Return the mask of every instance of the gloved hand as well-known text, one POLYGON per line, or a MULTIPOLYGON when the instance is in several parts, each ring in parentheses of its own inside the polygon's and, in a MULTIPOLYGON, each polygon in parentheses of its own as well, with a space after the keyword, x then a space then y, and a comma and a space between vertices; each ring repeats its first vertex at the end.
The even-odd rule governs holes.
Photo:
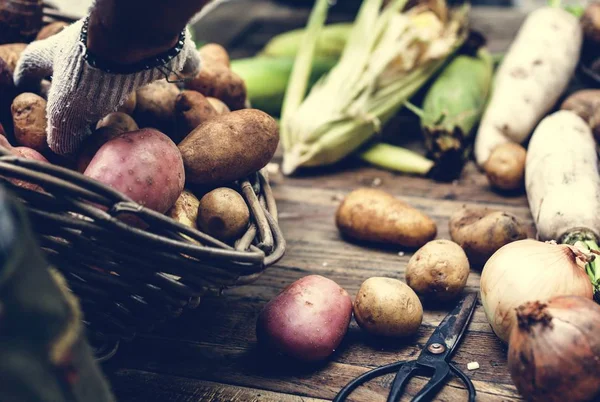
POLYGON ((200 59, 195 45, 188 31, 182 33, 175 47, 166 53, 134 65, 124 66, 109 65, 88 52, 86 47, 87 39, 87 17, 67 27, 60 33, 44 40, 32 42, 23 52, 15 69, 14 78, 16 86, 23 90, 35 90, 43 77, 52 76, 52 83, 48 96, 47 111, 48 125, 47 130, 49 147, 54 152, 61 155, 72 155, 77 151, 85 138, 91 134, 90 126, 108 114, 114 111, 127 99, 128 95, 140 87, 175 73, 181 76, 195 76, 200 70, 200 59))

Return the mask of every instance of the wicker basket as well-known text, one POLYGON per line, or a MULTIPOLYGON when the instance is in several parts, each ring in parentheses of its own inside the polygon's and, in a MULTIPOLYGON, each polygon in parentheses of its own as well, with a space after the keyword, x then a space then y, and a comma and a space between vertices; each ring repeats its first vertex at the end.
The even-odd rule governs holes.
POLYGON ((206 234, 183 225, 163 215, 139 205, 120 192, 68 169, 42 162, 17 157, 0 148, 0 182, 13 191, 26 206, 39 241, 50 263, 63 272, 72 290, 80 299, 90 339, 100 350, 96 352, 100 359, 105 359, 114 353, 120 340, 131 340, 138 331, 150 331, 156 325, 169 318, 179 316, 184 309, 197 307, 201 296, 209 292, 220 292, 225 288, 246 284, 256 279, 266 268, 279 260, 284 254, 285 242, 277 223, 277 208, 264 170, 230 185, 245 198, 251 214, 251 223, 244 235, 230 246, 206 234), (35 184, 44 189, 33 189, 13 184, 17 179, 35 184), (143 229, 138 228, 140 220, 149 226, 143 229), (133 216, 137 217, 135 226, 128 224, 133 216))
MULTIPOLYGON (((39 242, 50 263, 64 274, 72 290, 80 299, 90 340, 100 361, 106 360, 116 352, 120 341, 133 339, 138 331, 151 331, 156 325, 181 314, 183 310, 198 307, 201 296, 207 293, 220 293, 223 289, 253 282, 268 266, 278 261, 284 254, 285 242, 277 223, 277 210, 265 169, 229 186, 241 194, 249 207, 251 222, 245 233, 232 244, 227 244, 136 203, 120 192, 71 170, 59 166, 14 156, 7 150, 0 147, 0 183, 13 191, 26 207, 39 242), (38 186, 18 186, 18 180, 38 186)), ((56 21, 73 22, 75 18, 48 7, 44 7, 44 24, 56 21)))

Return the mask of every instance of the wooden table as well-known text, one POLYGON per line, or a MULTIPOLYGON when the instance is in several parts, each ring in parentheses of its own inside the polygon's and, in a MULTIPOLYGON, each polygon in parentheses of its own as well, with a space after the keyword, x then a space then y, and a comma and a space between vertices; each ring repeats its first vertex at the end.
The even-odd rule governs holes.
MULTIPOLYGON (((413 339, 376 342, 353 322, 341 346, 327 363, 316 366, 306 366, 289 361, 285 364, 275 362, 258 352, 256 345, 255 320, 262 306, 288 284, 308 274, 319 274, 334 280, 354 297, 361 283, 371 276, 385 276, 404 280, 404 272, 410 253, 398 248, 376 249, 342 241, 334 224, 334 212, 344 194, 360 186, 379 186, 427 213, 437 221, 439 238, 448 238, 448 219, 453 212, 465 205, 481 205, 511 212, 531 223, 526 198, 522 195, 507 197, 492 192, 485 179, 473 165, 468 166, 460 180, 454 183, 442 184, 423 179, 398 175, 350 163, 335 170, 324 171, 319 175, 290 178, 273 176, 273 186, 280 210, 280 222, 288 243, 287 253, 279 264, 271 268, 253 284, 227 291, 220 297, 206 297, 199 307, 151 334, 139 336, 133 343, 123 345, 115 358, 104 368, 120 402, 264 401, 311 401, 330 400, 351 379, 375 366, 416 357, 424 343, 452 305, 444 309, 427 309, 418 335, 413 339)), ((493 335, 480 304, 454 360, 472 378, 480 401, 512 401, 520 399, 507 372, 506 347, 493 335), (467 363, 476 361, 481 366, 477 371, 466 371, 467 363)), ((509 10, 490 9, 474 11, 474 25, 488 32, 491 48, 496 51, 505 49, 523 17, 509 10)), ((368 402, 385 401, 392 377, 386 376, 358 389, 350 400, 368 402)), ((453 378, 438 396, 438 401, 465 401, 467 395, 461 384, 453 378)), ((479 271, 472 270, 468 282, 468 291, 478 291, 479 271)), ((408 385, 407 393, 412 396, 425 382, 418 378, 408 385)))

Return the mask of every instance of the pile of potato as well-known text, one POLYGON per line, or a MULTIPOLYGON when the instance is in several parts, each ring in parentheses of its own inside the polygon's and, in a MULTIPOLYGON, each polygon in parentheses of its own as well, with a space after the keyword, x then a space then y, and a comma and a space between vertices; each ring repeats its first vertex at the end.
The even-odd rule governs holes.
MULTIPOLYGON (((235 182, 263 168, 273 157, 280 140, 277 122, 264 112, 247 108, 245 83, 229 70, 229 57, 225 49, 218 45, 206 45, 199 50, 203 63, 202 73, 186 82, 182 88, 165 80, 157 81, 134 92, 117 110, 98 121, 76 157, 66 159, 53 154, 47 144, 46 94, 48 83, 37 93, 17 93, 12 78, 12 71, 24 47, 19 44, 0 45, 0 146, 7 148, 16 155, 68 167, 118 190, 139 204, 164 214, 187 226, 199 229, 225 242, 232 242, 244 233, 250 221, 250 212, 246 203, 237 190, 235 182)), ((65 26, 56 24, 39 33, 49 36, 58 32, 65 26)), ((13 184, 41 190, 38 186, 11 178, 13 184)))
POLYGON ((407 337, 415 334, 423 323, 423 305, 450 302, 459 298, 464 291, 471 268, 481 268, 484 262, 497 250, 504 245, 527 237, 526 226, 514 215, 504 212, 478 208, 463 208, 452 216, 449 223, 450 240, 437 238, 437 227, 434 221, 424 213, 380 189, 360 188, 350 193, 339 205, 334 219, 343 238, 368 244, 388 244, 415 250, 406 267, 405 282, 392 277, 370 277, 362 283, 352 302, 348 292, 329 279, 315 275, 302 278, 287 287, 263 308, 257 320, 257 337, 260 344, 280 354, 306 361, 318 361, 328 358, 343 340, 353 316, 361 329, 377 337, 407 337))

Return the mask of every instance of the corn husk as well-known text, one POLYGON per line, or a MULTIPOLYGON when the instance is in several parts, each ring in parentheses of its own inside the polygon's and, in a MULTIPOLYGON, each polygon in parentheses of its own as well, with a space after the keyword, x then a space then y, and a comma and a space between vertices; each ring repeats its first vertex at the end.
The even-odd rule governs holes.
POLYGON ((319 14, 328 0, 318 0, 311 16, 304 43, 299 52, 292 76, 286 95, 282 119, 281 134, 284 151, 282 170, 284 174, 291 174, 300 166, 321 166, 335 163, 350 154, 371 138, 404 104, 444 64, 447 59, 462 43, 465 37, 468 6, 449 13, 441 0, 426 4, 419 4, 402 12, 407 0, 393 0, 382 10, 382 0, 364 0, 339 63, 313 87, 308 96, 303 100, 307 70, 319 30, 318 22, 325 19, 319 14))

